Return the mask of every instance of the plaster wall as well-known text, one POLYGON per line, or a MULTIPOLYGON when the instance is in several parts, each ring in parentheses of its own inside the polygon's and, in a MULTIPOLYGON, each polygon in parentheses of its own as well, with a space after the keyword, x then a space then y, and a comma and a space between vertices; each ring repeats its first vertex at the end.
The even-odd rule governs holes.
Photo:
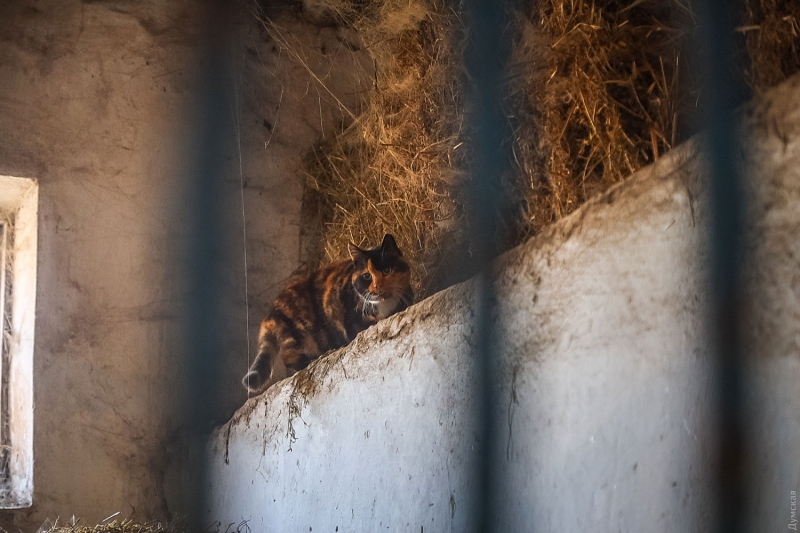
MULTIPOLYGON (((706 186, 699 138, 677 149, 497 261, 494 272, 499 303, 494 318, 499 340, 495 353, 499 402, 494 417, 497 531, 708 531, 713 529, 714 417, 713 365, 705 337, 708 281, 706 186)), ((477 506, 475 469, 481 447, 476 429, 476 367, 473 360, 475 281, 448 289, 363 332, 351 345, 330 354, 249 402, 213 434, 205 450, 210 464, 208 523, 217 520, 221 531, 234 530, 245 521, 250 531, 470 531, 477 506)), ((748 482, 754 531, 785 531, 791 519, 790 492, 800 490, 800 211, 800 77, 796 77, 741 112, 745 142, 738 161, 747 174, 748 219, 746 241, 751 261, 747 268, 748 436, 752 450, 748 482)))
MULTIPOLYGON (((39 182, 38 275, 33 370, 35 415, 33 420, 34 468, 33 506, 23 510, 0 512, 0 527, 33 532, 46 518, 77 516, 92 524, 116 512, 145 519, 166 518, 170 514, 162 478, 172 441, 184 422, 181 406, 185 356, 180 313, 187 300, 185 284, 187 197, 200 123, 202 47, 209 24, 206 2, 103 0, 99 1, 11 0, 0 4, 0 175, 34 178, 39 182)), ((336 28, 308 25, 296 9, 276 4, 272 16, 305 52, 306 67, 294 62, 268 36, 249 10, 257 4, 235 3, 244 9, 230 17, 228 61, 230 96, 222 147, 227 163, 221 174, 220 223, 226 243, 220 282, 224 297, 214 349, 221 361, 216 419, 224 420, 247 399, 239 381, 248 367, 247 335, 253 338, 262 314, 281 284, 298 266, 302 185, 301 160, 311 147, 348 120, 340 105, 356 110, 362 90, 363 55, 336 28), (242 200, 247 230, 250 329, 246 321, 242 200), (326 82, 330 94, 316 85, 311 73, 326 82)))

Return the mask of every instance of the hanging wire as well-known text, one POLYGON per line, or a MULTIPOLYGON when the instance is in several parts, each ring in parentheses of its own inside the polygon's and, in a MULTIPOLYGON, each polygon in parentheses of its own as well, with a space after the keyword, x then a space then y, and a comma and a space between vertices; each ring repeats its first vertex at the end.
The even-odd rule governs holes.
MULTIPOLYGON (((234 126, 236 134, 238 157, 238 166, 240 181, 240 194, 242 221, 243 255, 245 306, 246 325, 245 330, 246 346, 247 348, 245 374, 250 370, 250 356, 251 350, 250 337, 249 292, 248 267, 247 244, 246 213, 244 192, 245 188, 243 173, 242 153, 241 142, 241 84, 237 82, 235 74, 231 69, 231 77, 234 81, 234 100, 233 104, 234 108, 230 111, 234 121, 234 126)), ((252 395, 248 388, 247 394, 248 400, 252 395)))

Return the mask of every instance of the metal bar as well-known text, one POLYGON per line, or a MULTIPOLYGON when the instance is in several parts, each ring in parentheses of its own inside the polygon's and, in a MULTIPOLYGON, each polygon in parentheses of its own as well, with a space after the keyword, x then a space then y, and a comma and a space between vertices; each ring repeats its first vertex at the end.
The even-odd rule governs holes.
POLYGON ((703 48, 704 83, 707 94, 705 124, 708 134, 706 147, 710 174, 710 229, 712 258, 711 271, 711 315, 710 319, 712 348, 716 362, 716 394, 718 425, 716 448, 718 454, 716 530, 733 533, 745 530, 747 517, 744 460, 744 401, 741 308, 742 302, 741 271, 744 200, 742 195, 740 171, 736 163, 739 151, 734 112, 737 97, 744 93, 732 72, 731 59, 734 55, 734 26, 732 18, 736 6, 727 0, 705 0, 697 3, 701 19, 700 31, 703 48))
MULTIPOLYGON (((195 127, 194 160, 191 164, 186 194, 187 230, 187 254, 184 268, 187 290, 185 331, 187 386, 184 410, 194 445, 202 442, 214 424, 217 411, 214 391, 220 386, 217 379, 222 358, 220 352, 221 296, 220 292, 222 241, 224 237, 224 216, 221 203, 225 165, 225 136, 231 132, 229 70, 226 60, 228 20, 229 9, 225 2, 211 2, 201 45, 200 98, 198 111, 188 122, 195 127)), ((186 510, 190 531, 205 531, 209 525, 200 522, 209 506, 207 465, 202 443, 199 456, 193 458, 190 469, 193 479, 193 485, 185 488, 190 508, 186 510)))
POLYGON ((494 361, 494 330, 492 322, 494 294, 489 264, 497 251, 499 216, 502 211, 502 183, 503 169, 512 161, 508 141, 511 137, 507 120, 501 106, 500 85, 505 73, 510 47, 503 34, 506 27, 507 7, 503 1, 485 0, 468 0, 465 4, 465 13, 470 35, 465 60, 469 78, 472 82, 467 91, 470 97, 468 115, 474 150, 473 171, 470 177, 468 222, 474 259, 479 270, 475 328, 476 340, 474 352, 478 374, 478 428, 480 443, 477 478, 479 494, 474 519, 475 531, 491 532, 495 521, 493 500, 496 496, 498 485, 494 460, 497 454, 499 425, 494 417, 498 412, 495 372, 498 364, 494 361))

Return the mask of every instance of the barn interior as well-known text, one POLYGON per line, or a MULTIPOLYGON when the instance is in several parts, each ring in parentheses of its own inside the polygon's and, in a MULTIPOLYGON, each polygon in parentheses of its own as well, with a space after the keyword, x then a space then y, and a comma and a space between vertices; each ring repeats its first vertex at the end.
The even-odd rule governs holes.
POLYGON ((743 0, 722 6, 694 1, 553 0, 488 3, 435 0, 246 0, 241 2, 125 0, 8 0, 0 4, 0 310, 3 328, 0 403, 0 528, 10 532, 353 531, 707 530, 738 517, 753 530, 796 529, 796 493, 800 487, 800 4, 787 0, 743 0), (373 245, 391 233, 409 262, 416 304, 362 332, 355 340, 260 394, 250 394, 240 384, 258 350, 259 324, 288 280, 348 256, 348 244, 373 245))

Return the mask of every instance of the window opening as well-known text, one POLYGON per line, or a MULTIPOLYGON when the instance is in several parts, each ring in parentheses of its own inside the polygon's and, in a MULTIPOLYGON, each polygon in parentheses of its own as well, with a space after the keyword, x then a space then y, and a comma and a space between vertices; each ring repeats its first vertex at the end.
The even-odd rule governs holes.
POLYGON ((4 487, 8 485, 9 479, 9 459, 11 447, 9 413, 9 371, 11 350, 12 328, 11 314, 12 288, 11 255, 12 251, 9 245, 11 239, 10 235, 13 227, 10 214, 2 213, 0 223, 0 364, 0 486, 4 487))
POLYGON ((37 264, 38 224, 38 186, 35 180, 0 175, 0 509, 13 509, 31 506, 33 497, 33 362, 37 264))

